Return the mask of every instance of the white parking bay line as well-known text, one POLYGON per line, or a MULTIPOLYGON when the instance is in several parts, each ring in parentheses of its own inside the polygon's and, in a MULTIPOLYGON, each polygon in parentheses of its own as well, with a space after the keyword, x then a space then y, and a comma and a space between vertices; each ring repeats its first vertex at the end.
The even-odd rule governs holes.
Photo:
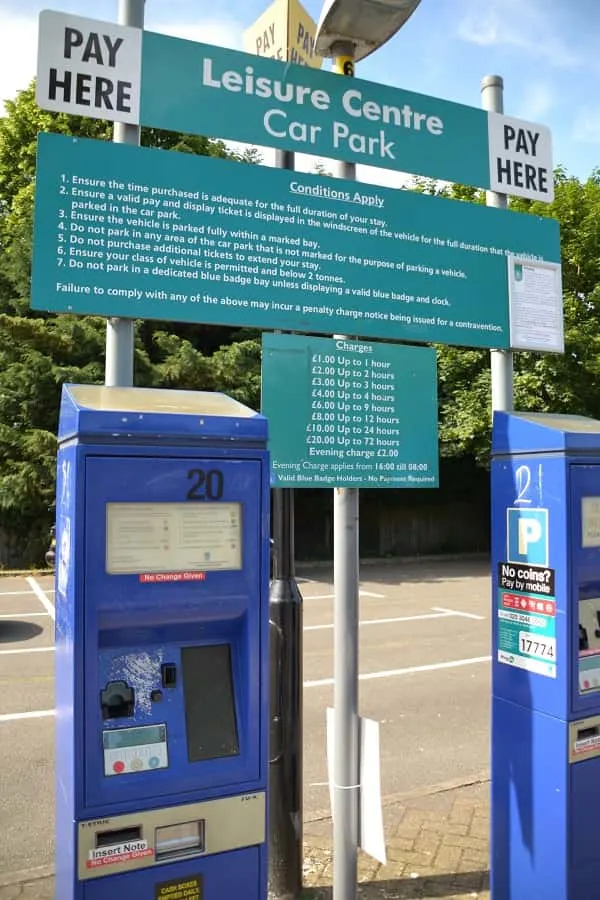
POLYGON ((27 612, 23 613, 21 612, 10 614, 0 614, 0 620, 19 620, 28 618, 45 617, 49 615, 46 611, 39 611, 37 612, 27 612))
POLYGON ((481 621, 485 620, 485 616, 478 615, 439 607, 431 608, 436 611, 444 614, 449 615, 472 619, 481 621))
POLYGON ((13 655, 30 653, 34 653, 53 652, 55 648, 52 646, 48 647, 34 647, 28 648, 10 649, 0 650, 0 655, 13 655))
POLYGON ((55 621, 55 609, 53 605, 46 594, 33 576, 29 576, 25 579, 50 617, 55 621))
MULTIPOLYGON (((327 594, 313 595, 304 597, 305 600, 315 600, 334 599, 334 594, 332 593, 327 594)), ((362 596, 380 599, 384 599, 384 595, 367 591, 359 590, 359 596, 362 596)))
POLYGON ((55 710, 40 710, 18 713, 0 714, 0 723, 14 721, 30 719, 36 719, 55 716, 55 710))
MULTIPOLYGON (((451 661, 428 665, 411 667, 363 674, 359 675, 359 681, 366 681, 407 675, 416 673, 420 673, 460 667, 485 663, 491 661, 491 656, 473 658, 451 661)), ((305 681, 303 686, 306 688, 329 686, 334 684, 334 678, 326 678, 317 680, 305 681)))
MULTIPOLYGON (((432 613, 409 616, 386 618, 363 620, 359 621, 359 627, 374 625, 388 624, 417 621, 443 618, 447 618, 455 615, 452 611, 444 612, 438 610, 432 613)), ((333 623, 327 624, 305 626, 303 630, 308 631, 329 630, 334 628, 333 623)))

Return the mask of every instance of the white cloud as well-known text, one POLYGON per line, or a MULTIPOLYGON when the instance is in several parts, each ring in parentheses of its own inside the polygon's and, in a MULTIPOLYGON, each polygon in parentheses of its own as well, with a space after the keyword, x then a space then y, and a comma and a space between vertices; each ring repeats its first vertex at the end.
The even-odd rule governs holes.
MULTIPOLYGON (((0 116, 2 112, 2 100, 14 98, 18 90, 26 88, 36 73, 37 55, 37 34, 38 28, 37 15, 21 15, 3 10, 0 31, 0 116)), ((145 24, 148 29, 194 41, 237 49, 242 48, 243 25, 231 19, 215 17, 189 24, 173 22, 154 22, 151 17, 145 24)))
POLYGON ((2 101, 15 98, 17 91, 26 88, 35 75, 37 55, 37 17, 14 14, 8 11, 2 11, 2 26, 0 30, 0 116, 3 112, 2 101))
POLYGON ((519 107, 516 114, 518 118, 533 121, 537 121, 544 120, 552 108, 554 104, 556 96, 554 90, 547 84, 539 82, 526 85, 522 93, 519 107))
POLYGON ((584 107, 578 111, 573 124, 573 139, 579 142, 596 144, 600 145, 600 108, 584 107))
POLYGON ((234 20, 225 18, 211 18, 191 24, 173 22, 161 23, 147 22, 146 27, 150 30, 196 42, 235 49, 242 49, 243 26, 234 20))
POLYGON ((586 64, 587 60, 584 54, 575 52, 560 32, 558 22, 547 2, 541 3, 536 0, 492 0, 484 5, 478 0, 468 0, 464 8, 465 12, 459 22, 458 35, 462 40, 482 46, 502 45, 523 50, 535 58, 543 59, 558 68, 571 68, 586 64))

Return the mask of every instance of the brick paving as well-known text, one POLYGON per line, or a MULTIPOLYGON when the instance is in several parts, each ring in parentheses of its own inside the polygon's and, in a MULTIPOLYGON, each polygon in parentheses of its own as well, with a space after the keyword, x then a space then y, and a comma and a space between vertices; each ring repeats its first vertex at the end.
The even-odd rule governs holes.
MULTIPOLYGON (((387 853, 387 864, 383 866, 361 853, 359 859, 359 900, 437 900, 441 898, 448 900, 489 900, 488 848, 489 842, 489 783, 483 780, 468 786, 441 787, 419 796, 405 797, 386 802, 384 812, 387 853)), ((331 900, 332 863, 331 842, 331 823, 328 818, 307 823, 305 829, 305 888, 303 900, 331 900)))
MULTIPOLYGON (((360 900, 467 900, 489 900, 488 873, 489 785, 484 779, 468 786, 443 786, 418 795, 387 799, 385 803, 384 815, 388 863, 384 866, 360 853, 358 875, 360 900)), ((331 900, 332 890, 331 820, 325 815, 305 822, 305 851, 303 900, 331 900)), ((0 881, 0 900, 54 900, 54 878, 49 874, 40 872, 38 877, 24 874, 9 884, 0 881)))

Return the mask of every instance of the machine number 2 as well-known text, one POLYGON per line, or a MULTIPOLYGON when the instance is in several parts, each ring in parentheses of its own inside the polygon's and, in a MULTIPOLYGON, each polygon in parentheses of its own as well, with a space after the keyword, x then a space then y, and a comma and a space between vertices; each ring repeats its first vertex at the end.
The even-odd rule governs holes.
MULTIPOLYGON (((514 501, 514 505, 528 505, 533 502, 530 493, 533 479, 531 469, 528 465, 520 465, 515 472, 515 485, 516 495, 514 501)), ((537 490, 540 495, 540 504, 541 502, 542 470, 542 465, 539 463, 537 474, 537 484, 533 485, 537 490)))
POLYGON ((200 501, 208 500, 213 501, 219 500, 223 497, 224 481, 223 472, 217 469, 212 469, 207 471, 203 469, 190 469, 187 474, 187 478, 192 481, 192 485, 187 494, 187 500, 200 501))

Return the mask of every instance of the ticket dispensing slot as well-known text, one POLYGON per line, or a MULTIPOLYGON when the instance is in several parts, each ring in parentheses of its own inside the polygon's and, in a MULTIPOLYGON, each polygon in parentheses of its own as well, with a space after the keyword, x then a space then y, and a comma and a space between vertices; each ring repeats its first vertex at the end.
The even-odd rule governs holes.
POLYGON ((155 831, 155 857, 157 862, 163 862, 192 855, 197 855, 205 851, 205 820, 197 820, 180 824, 157 827, 155 831))

